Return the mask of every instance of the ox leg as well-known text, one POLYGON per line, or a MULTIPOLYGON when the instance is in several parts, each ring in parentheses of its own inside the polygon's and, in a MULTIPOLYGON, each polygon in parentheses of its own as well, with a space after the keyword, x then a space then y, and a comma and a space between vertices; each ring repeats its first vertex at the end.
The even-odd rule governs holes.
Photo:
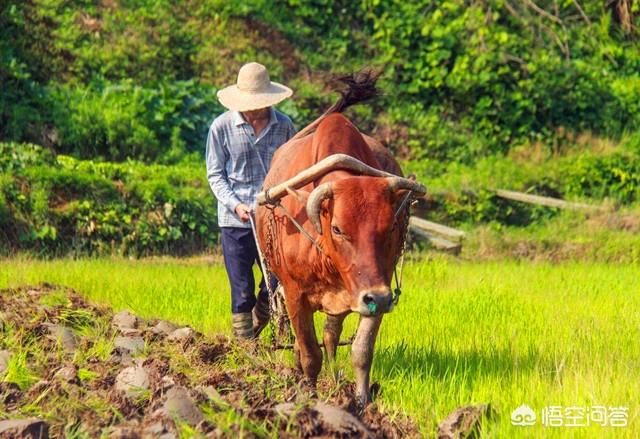
POLYGON ((341 315, 327 315, 323 330, 323 340, 328 362, 331 363, 335 360, 337 349, 343 327, 343 323, 347 315, 346 313, 341 315))
POLYGON ((322 364, 322 353, 316 337, 313 319, 313 312, 308 307, 295 305, 291 306, 287 301, 287 307, 289 311, 292 325, 295 331, 297 352, 296 355, 299 359, 299 364, 305 376, 311 385, 315 386, 322 364))
POLYGON ((361 316, 356 335, 352 345, 352 363, 356 380, 356 398, 359 404, 363 407, 367 405, 370 401, 370 373, 373 357, 375 343, 377 335, 382 319, 382 315, 376 316, 361 316))

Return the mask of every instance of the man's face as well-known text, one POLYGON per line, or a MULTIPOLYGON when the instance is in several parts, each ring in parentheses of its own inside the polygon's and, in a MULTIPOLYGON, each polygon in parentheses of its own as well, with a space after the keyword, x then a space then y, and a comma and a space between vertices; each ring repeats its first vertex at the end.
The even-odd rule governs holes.
POLYGON ((270 117, 269 116, 269 108, 271 107, 267 107, 261 109, 245 111, 241 113, 246 119, 253 120, 261 119, 270 117))

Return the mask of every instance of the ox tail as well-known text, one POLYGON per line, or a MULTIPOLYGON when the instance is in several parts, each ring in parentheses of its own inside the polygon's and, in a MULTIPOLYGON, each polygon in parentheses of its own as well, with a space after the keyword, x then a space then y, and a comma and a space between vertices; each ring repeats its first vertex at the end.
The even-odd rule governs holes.
POLYGON ((337 101, 318 118, 295 135, 293 139, 301 138, 313 132, 324 118, 330 114, 335 113, 341 113, 349 107, 356 104, 372 99, 380 94, 379 90, 376 86, 377 81, 382 72, 371 69, 363 69, 362 71, 334 77, 331 81, 333 89, 342 95, 337 101))
POLYGON ((327 110, 324 115, 330 114, 336 112, 342 112, 350 106, 372 99, 380 94, 376 86, 376 83, 382 71, 377 71, 370 69, 365 69, 358 72, 335 77, 332 82, 335 88, 341 95, 340 99, 327 110))

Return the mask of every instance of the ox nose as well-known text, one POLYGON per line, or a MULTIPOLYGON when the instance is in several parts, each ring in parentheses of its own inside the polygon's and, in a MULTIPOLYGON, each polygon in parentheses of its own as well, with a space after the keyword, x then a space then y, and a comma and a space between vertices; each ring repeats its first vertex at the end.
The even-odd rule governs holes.
POLYGON ((393 301, 392 294, 388 291, 365 291, 361 296, 361 300, 363 307, 368 311, 364 314, 370 314, 372 315, 381 313, 385 313, 391 310, 393 301))

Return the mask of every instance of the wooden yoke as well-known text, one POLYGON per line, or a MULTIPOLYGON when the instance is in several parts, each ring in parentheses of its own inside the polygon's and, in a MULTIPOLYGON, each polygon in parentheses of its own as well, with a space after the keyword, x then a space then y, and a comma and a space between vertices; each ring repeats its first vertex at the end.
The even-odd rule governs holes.
POLYGON ((334 154, 329 156, 293 177, 259 193, 256 198, 258 205, 275 204, 292 190, 300 188, 332 171, 339 170, 351 171, 357 173, 377 177, 382 177, 393 178, 394 183, 400 180, 406 180, 411 189, 417 193, 422 194, 426 193, 426 188, 422 185, 411 180, 402 178, 395 175, 372 167, 355 158, 345 154, 334 154))

